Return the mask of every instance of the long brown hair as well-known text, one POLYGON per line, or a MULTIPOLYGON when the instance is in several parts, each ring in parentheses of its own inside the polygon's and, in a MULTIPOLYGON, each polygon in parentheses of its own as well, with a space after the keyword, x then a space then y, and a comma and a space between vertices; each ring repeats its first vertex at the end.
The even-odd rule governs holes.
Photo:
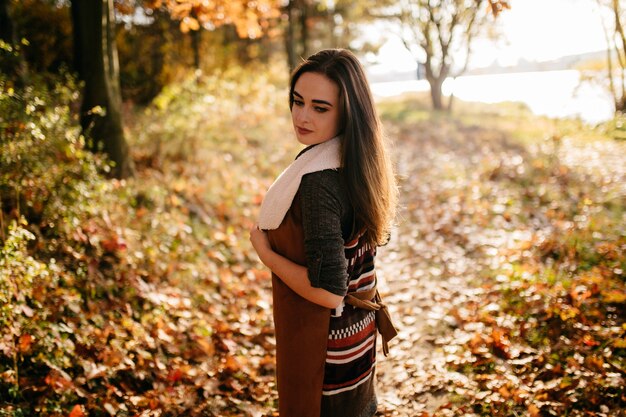
POLYGON ((324 75, 339 87, 343 124, 341 149, 342 169, 347 187, 349 199, 355 212, 355 233, 364 230, 366 239, 372 246, 383 245, 388 241, 391 223, 395 215, 397 200, 397 189, 390 159, 387 150, 380 120, 378 116, 364 70, 354 54, 345 49, 327 49, 314 54, 300 64, 292 73, 290 86, 289 99, 290 108, 293 108, 293 96, 295 84, 301 75, 307 72, 314 72, 324 75))

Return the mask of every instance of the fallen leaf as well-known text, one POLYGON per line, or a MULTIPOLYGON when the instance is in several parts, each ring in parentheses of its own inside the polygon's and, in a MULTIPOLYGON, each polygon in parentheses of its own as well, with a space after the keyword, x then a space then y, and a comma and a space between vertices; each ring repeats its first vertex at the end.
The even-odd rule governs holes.
POLYGON ((531 404, 528 406, 528 410, 530 417, 539 417, 540 415, 540 409, 536 406, 534 404, 531 404))
POLYGON ((83 417, 86 415, 85 414, 81 405, 75 405, 72 410, 68 416, 69 417, 83 417))
POLYGON ((19 349, 21 353, 26 353, 29 351, 34 340, 32 336, 29 334, 24 334, 20 336, 19 341, 19 349))
POLYGON ((492 347, 495 355, 505 359, 511 359, 510 348, 510 342, 506 336, 503 329, 498 328, 494 328, 491 335, 492 339, 492 347))
POLYGON ((621 304, 622 304, 626 303, 626 293, 625 291, 615 290, 610 290, 608 291, 602 291, 601 293, 603 298, 606 303, 621 304))

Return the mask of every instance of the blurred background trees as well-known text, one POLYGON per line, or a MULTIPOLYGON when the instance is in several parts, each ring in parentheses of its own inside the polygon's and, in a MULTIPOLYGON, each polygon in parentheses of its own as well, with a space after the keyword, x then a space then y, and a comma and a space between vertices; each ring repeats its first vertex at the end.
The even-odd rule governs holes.
MULTIPOLYGON (((198 69, 208 72, 230 66, 273 62, 283 64, 290 69, 315 50, 328 47, 352 47, 356 39, 372 29, 373 21, 382 16, 375 16, 372 12, 374 5, 404 4, 400 2, 375 2, 363 0, 357 2, 320 0, 279 0, 211 2, 196 0, 114 0, 116 42, 119 55, 119 75, 123 100, 146 105, 167 84, 181 77, 190 70, 198 69)), ((76 59, 72 54, 72 23, 70 15, 70 0, 1 0, 0 5, 0 18, 2 22, 2 38, 6 43, 20 44, 22 38, 26 40, 21 56, 33 71, 55 73, 62 68, 77 69, 76 59)), ((440 19, 454 17, 448 9, 435 6, 432 11, 440 14, 440 19)), ((482 17, 486 14, 488 1, 482 0, 471 4, 479 8, 482 17)), ((417 39, 409 42, 413 49, 420 46, 417 39)), ((450 67, 450 57, 446 56, 441 62, 450 67)), ((433 55, 432 62, 441 61, 433 55)), ((448 51, 456 45, 447 46, 448 51)))
POLYGON ((195 71, 210 73, 235 66, 250 67, 253 72, 256 65, 270 65, 284 76, 314 50, 326 47, 349 47, 356 27, 364 18, 364 8, 345 1, 293 0, 282 2, 278 0, 236 1, 166 0, 27 0, 23 1, 1 0, 0 7, 1 34, 4 51, 1 66, 12 85, 24 84, 29 70, 52 76, 67 71, 76 72, 84 84, 80 109, 81 128, 88 138, 89 149, 106 152, 114 163, 113 174, 121 178, 131 174, 132 168, 123 129, 123 105, 147 105, 166 86, 183 79, 195 71))
MULTIPOLYGON (((399 37, 418 63, 418 73, 429 82, 432 106, 436 109, 445 109, 442 87, 444 79, 462 74, 472 54, 473 42, 488 31, 498 15, 509 7, 509 0, 386 0, 382 1, 312 0, 206 1, 198 0, 113 0, 114 22, 113 34, 118 55, 118 75, 111 75, 119 81, 121 115, 129 108, 148 105, 165 87, 198 71, 207 75, 237 66, 254 71, 260 66, 271 67, 271 73, 284 79, 302 58, 321 48, 334 47, 351 48, 366 62, 383 42, 393 36, 399 37)), ((73 3, 68 0, 0 0, 0 34, 5 52, 0 61, 0 68, 16 85, 26 83, 29 73, 56 74, 65 71, 79 71, 80 63, 72 51, 81 18, 72 23, 70 10, 73 3)), ((606 61, 595 75, 613 94, 616 111, 624 110, 626 84, 623 77, 625 65, 622 2, 617 0, 597 0, 604 10, 609 51, 606 61), (606 67, 613 76, 608 78, 606 67)), ((104 111, 112 104, 100 103, 104 111)), ((93 108, 95 103, 84 102, 86 107, 93 108)), ((87 41, 87 49, 94 41, 87 41)), ((117 166, 124 167, 121 159, 117 166)))
POLYGON ((466 71, 471 55, 472 42, 486 28, 501 11, 509 7, 508 1, 496 0, 439 0, 435 1, 421 0, 404 0, 386 3, 382 8, 376 8, 373 14, 379 18, 392 21, 397 25, 399 36, 407 49, 413 53, 418 63, 418 76, 424 76, 430 86, 430 91, 433 108, 440 110, 444 108, 442 86, 446 78, 458 76, 466 71), (462 62, 455 62, 455 56, 458 61, 460 54, 462 62))
POLYGON ((613 98, 615 105, 616 112, 623 113, 626 111, 626 35, 624 27, 626 17, 624 14, 626 2, 619 0, 597 0, 597 1, 603 12, 604 17, 603 22, 607 46, 606 75, 601 77, 608 82, 608 87, 613 98))

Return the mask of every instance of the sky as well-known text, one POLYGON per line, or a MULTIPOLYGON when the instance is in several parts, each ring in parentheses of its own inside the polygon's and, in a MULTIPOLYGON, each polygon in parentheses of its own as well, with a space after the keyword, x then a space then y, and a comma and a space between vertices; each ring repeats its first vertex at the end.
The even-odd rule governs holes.
MULTIPOLYGON (((606 43, 596 0, 513 0, 511 9, 500 15, 500 26, 508 42, 499 49, 498 59, 504 63, 513 62, 520 58, 538 61, 554 59, 563 56, 599 50, 606 48, 606 43)), ((494 54, 490 53, 486 50, 482 50, 477 58, 492 59, 494 54)))
MULTIPOLYGON (((563 56, 600 50, 607 47, 596 0, 511 0, 511 9, 503 12, 498 18, 498 24, 503 35, 502 40, 496 43, 489 40, 479 41, 474 44, 474 55, 470 67, 482 67, 497 63, 504 66, 513 65, 520 59, 535 61, 549 60, 563 56)), ((399 39, 391 36, 379 52, 377 61, 400 71, 415 68, 414 58, 404 47, 399 39)))

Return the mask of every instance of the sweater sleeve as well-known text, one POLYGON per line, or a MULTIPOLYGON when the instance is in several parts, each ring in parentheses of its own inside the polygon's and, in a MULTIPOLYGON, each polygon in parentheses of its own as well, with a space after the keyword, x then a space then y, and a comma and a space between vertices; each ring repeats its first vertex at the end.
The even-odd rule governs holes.
POLYGON ((347 264, 342 233, 342 221, 345 211, 345 191, 341 186, 337 170, 325 170, 304 175, 300 187, 302 210, 302 218, 304 234, 304 244, 307 264, 308 276, 312 286, 324 289, 334 294, 342 296, 346 295, 348 282, 347 264))

